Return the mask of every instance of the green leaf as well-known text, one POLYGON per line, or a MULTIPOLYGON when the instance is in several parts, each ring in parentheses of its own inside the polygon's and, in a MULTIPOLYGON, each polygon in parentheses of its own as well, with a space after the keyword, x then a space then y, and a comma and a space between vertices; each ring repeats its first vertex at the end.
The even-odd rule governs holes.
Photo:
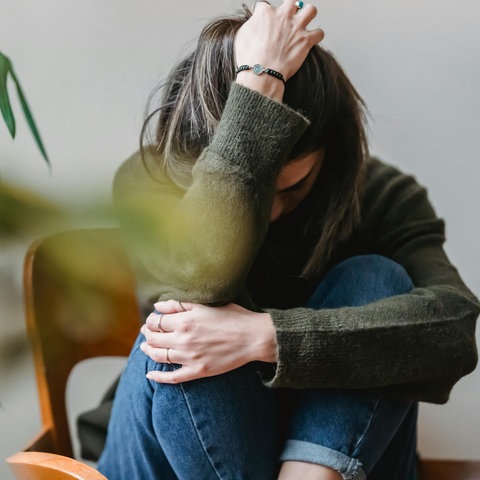
POLYGON ((7 85, 8 75, 10 74, 15 84, 20 103, 31 132, 35 140, 36 144, 47 164, 50 166, 50 162, 35 122, 25 95, 21 87, 19 80, 14 71, 10 59, 0 52, 0 108, 3 117, 12 137, 15 138, 15 120, 9 98, 7 85))
POLYGON ((12 77, 15 83, 20 102, 26 119, 38 147, 48 165, 50 166, 50 162, 44 146, 42 141, 37 127, 27 101, 17 77, 12 67, 10 71, 12 77))
POLYGON ((0 110, 9 131, 13 139, 15 136, 15 120, 11 106, 8 93, 7 85, 7 81, 8 75, 11 70, 11 63, 8 57, 7 57, 0 52, 0 110))

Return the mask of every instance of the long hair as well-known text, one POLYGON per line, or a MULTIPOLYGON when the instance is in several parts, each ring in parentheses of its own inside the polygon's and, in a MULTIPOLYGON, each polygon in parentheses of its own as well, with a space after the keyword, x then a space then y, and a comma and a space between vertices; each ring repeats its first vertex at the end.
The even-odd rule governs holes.
MULTIPOLYGON (((368 152, 367 139, 365 129, 365 105, 339 64, 331 53, 317 45, 312 48, 300 69, 286 84, 283 102, 307 117, 312 122, 289 153, 288 158, 292 159, 325 147, 325 156, 320 174, 314 188, 318 199, 314 202, 317 213, 311 217, 322 219, 319 224, 307 226, 316 231, 318 240, 303 271, 304 275, 311 277, 320 274, 336 245, 348 238, 360 218, 360 208, 363 174, 368 152)), ((193 165, 203 150, 211 141, 227 100, 231 84, 235 80, 234 41, 235 34, 252 14, 246 7, 243 13, 213 20, 202 31, 194 51, 174 66, 161 90, 163 94, 159 106, 147 116, 141 131, 140 146, 143 154, 149 123, 158 116, 153 145, 162 155, 162 165, 154 167, 161 167, 167 176, 181 188, 187 189, 190 184, 193 165)), ((150 169, 143 155, 146 168, 150 169)))

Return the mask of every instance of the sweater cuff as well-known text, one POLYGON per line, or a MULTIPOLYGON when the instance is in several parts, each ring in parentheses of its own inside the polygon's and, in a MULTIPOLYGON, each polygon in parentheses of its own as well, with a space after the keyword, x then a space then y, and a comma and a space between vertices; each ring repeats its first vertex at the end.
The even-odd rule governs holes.
MULTIPOLYGON (((275 368, 269 375, 262 372, 262 380, 267 387, 297 388, 309 388, 321 386, 331 387, 342 383, 342 373, 345 369, 341 359, 336 355, 337 349, 342 340, 332 342, 329 334, 332 330, 329 326, 328 316, 321 321, 318 317, 321 312, 302 307, 285 310, 275 309, 265 309, 271 316, 275 328, 277 349, 277 362, 275 368), (332 355, 335 357, 339 367, 332 370, 332 355), (319 325, 323 323, 324 334, 318 335, 319 325), (318 352, 322 352, 321 359, 318 352)), ((342 355, 342 359, 348 357, 342 355)))
POLYGON ((305 375, 299 373, 297 369, 301 368, 302 362, 298 362, 298 357, 306 355, 302 347, 305 342, 300 341, 298 342, 292 342, 292 332, 285 328, 285 311, 273 309, 264 310, 270 314, 276 331, 277 357, 277 363, 272 365, 272 369, 263 369, 259 372, 266 387, 283 388, 289 387, 298 388, 306 387, 308 385, 300 385, 305 375), (291 367, 296 364, 296 368, 291 367), (294 363, 291 359, 295 359, 294 363))
POLYGON ((213 139, 208 149, 230 163, 239 167, 237 171, 241 171, 261 179, 269 179, 273 177, 284 162, 289 152, 309 125, 309 121, 301 114, 284 104, 264 96, 257 92, 233 82, 225 108, 213 139))

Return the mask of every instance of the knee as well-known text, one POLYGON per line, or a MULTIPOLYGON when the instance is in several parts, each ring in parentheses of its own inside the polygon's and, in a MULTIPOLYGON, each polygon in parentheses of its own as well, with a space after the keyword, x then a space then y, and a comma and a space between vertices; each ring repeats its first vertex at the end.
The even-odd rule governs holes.
POLYGON ((401 265, 386 257, 379 255, 362 255, 348 258, 331 269, 322 281, 315 295, 316 299, 315 303, 320 307, 359 306, 387 297, 408 293, 413 287, 413 283, 405 269, 401 265))
POLYGON ((405 268, 396 262, 384 256, 371 254, 352 257, 340 263, 334 268, 340 275, 350 279, 356 278, 358 282, 379 283, 392 290, 393 294, 397 294, 406 293, 413 288, 413 283, 405 268))
POLYGON ((399 288, 407 290, 411 289, 413 285, 411 280, 404 267, 391 259, 381 255, 372 254, 368 255, 362 255, 351 257, 343 261, 334 267, 333 270, 337 270, 342 276, 353 277, 364 279, 368 281, 382 281, 394 285, 399 285, 399 288))

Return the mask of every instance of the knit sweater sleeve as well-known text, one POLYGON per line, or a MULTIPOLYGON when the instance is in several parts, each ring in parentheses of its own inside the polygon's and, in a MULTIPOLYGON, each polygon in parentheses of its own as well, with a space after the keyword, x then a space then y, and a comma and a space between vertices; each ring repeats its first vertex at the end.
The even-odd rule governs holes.
POLYGON ((171 298, 207 304, 222 304, 234 300, 241 289, 251 263, 266 233, 277 175, 289 151, 308 125, 308 121, 300 114, 279 102, 268 99, 256 92, 233 83, 223 114, 211 143, 197 160, 192 171, 193 181, 186 191, 177 187, 158 169, 154 169, 161 159, 148 150, 147 164, 156 171, 147 173, 139 153, 135 154, 120 167, 114 182, 114 198, 133 261, 138 269, 139 287, 144 298, 164 300, 171 298))
POLYGON ((465 285, 444 252, 444 223, 436 216, 425 191, 413 178, 375 160, 369 170, 363 208, 362 234, 358 236, 359 240, 371 245, 371 252, 387 256, 402 265, 412 278, 415 287, 409 294, 396 296, 359 307, 317 310, 299 308, 288 310, 270 310, 277 331, 278 361, 273 377, 267 380, 267 385, 300 388, 308 387, 362 389, 366 388, 380 390, 387 394, 437 403, 445 403, 455 382, 474 369, 477 361, 475 338, 475 326, 480 307, 478 300, 465 285))

